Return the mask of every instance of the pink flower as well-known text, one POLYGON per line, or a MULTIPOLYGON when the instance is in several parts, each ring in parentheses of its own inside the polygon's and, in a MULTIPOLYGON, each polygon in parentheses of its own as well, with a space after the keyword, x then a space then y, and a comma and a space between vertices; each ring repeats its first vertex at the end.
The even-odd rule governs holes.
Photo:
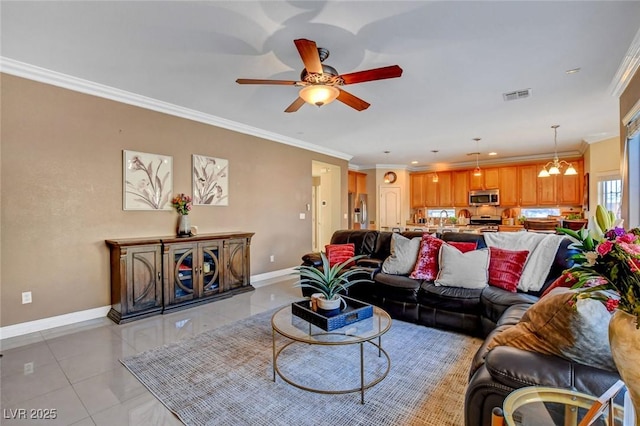
POLYGON ((620 242, 629 243, 633 243, 636 241, 637 237, 632 233, 626 233, 626 234, 619 237, 616 239, 620 242))
POLYGON ((610 241, 606 240, 602 242, 596 247, 596 251, 602 256, 608 254, 611 250, 614 244, 610 241))
POLYGON ((606 301, 605 305, 606 309, 610 312, 611 312, 615 311, 618 307, 619 303, 619 300, 610 298, 606 301))
POLYGON ((640 259, 634 258, 630 259, 628 259, 628 264, 632 273, 636 273, 640 272, 640 259))
POLYGON ((626 253, 633 255, 640 255, 640 244, 631 244, 623 242, 620 242, 619 245, 626 253))

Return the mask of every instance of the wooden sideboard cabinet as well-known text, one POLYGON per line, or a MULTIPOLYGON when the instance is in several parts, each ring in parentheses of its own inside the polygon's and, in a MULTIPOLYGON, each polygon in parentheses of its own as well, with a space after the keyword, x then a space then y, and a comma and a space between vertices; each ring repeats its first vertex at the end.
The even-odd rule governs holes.
POLYGON ((106 240, 111 252, 111 288, 112 308, 107 316, 117 323, 122 323, 145 317, 227 297, 253 289, 250 283, 250 241, 253 233, 229 233, 207 234, 185 238, 171 237, 163 237, 151 239, 106 240))

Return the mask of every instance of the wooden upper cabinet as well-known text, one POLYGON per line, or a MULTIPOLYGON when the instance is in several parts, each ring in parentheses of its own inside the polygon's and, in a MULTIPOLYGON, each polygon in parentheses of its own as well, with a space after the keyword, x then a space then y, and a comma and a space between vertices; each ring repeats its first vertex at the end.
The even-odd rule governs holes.
POLYGON ((437 207, 439 204, 439 182, 433 182, 433 174, 423 174, 423 182, 424 206, 431 207, 437 207))
POLYGON ((577 172, 577 175, 572 175, 568 176, 564 175, 559 175, 557 178, 557 203, 561 205, 583 205, 583 187, 584 183, 583 168, 583 160, 577 160, 571 162, 577 172))
POLYGON ((524 206, 534 206, 538 204, 537 195, 538 165, 532 164, 533 165, 518 166, 518 177, 519 199, 519 205, 524 206))
POLYGON ((366 181, 367 175, 364 173, 353 171, 348 171, 348 193, 364 194, 368 193, 367 192, 366 181))
POLYGON ((487 169, 483 170, 484 185, 484 189, 496 189, 500 187, 500 168, 491 168, 487 169))
POLYGON ((519 205, 518 170, 518 166, 508 166, 499 168, 499 182, 498 187, 500 190, 500 200, 501 206, 510 207, 519 205))
POLYGON ((410 174, 410 202, 411 208, 420 208, 425 206, 425 203, 423 191, 423 184, 425 180, 426 174, 421 173, 419 174, 410 174))
POLYGON ((469 190, 482 190, 484 185, 484 176, 482 175, 478 176, 474 176, 473 170, 469 170, 471 171, 468 171, 469 180, 469 184, 468 186, 469 190))
POLYGON ((438 204, 435 206, 444 207, 449 207, 454 205, 452 184, 452 172, 441 172, 437 174, 439 179, 437 185, 438 200, 438 204))
MULTIPOLYGON (((537 184, 537 205, 557 205, 557 190, 556 192, 558 176, 551 176, 543 178, 538 178, 536 174, 537 184)), ((538 170, 540 170, 543 165, 538 165, 538 170)))
POLYGON ((469 199, 468 200, 469 184, 469 170, 464 170, 460 171, 452 171, 452 189, 453 205, 457 207, 468 207, 469 199))

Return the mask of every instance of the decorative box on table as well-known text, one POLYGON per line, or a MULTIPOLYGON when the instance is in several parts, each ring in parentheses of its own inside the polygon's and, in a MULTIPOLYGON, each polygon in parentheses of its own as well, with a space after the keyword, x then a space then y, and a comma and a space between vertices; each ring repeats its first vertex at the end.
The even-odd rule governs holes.
POLYGON ((331 331, 373 316, 373 306, 364 302, 344 296, 342 296, 347 305, 343 310, 339 311, 334 314, 330 313, 326 315, 321 311, 315 311, 310 308, 310 299, 292 303, 292 314, 306 321, 327 331, 331 331))

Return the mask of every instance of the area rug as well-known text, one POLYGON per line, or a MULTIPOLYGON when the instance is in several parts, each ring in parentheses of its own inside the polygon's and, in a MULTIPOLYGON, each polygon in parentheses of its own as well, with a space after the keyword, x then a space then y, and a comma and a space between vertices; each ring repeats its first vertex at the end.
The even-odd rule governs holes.
MULTIPOLYGON (((274 311, 268 311, 179 342, 149 350, 120 360, 157 398, 186 425, 457 425, 464 424, 463 408, 467 377, 472 358, 481 343, 480 339, 394 320, 391 328, 382 338, 382 345, 390 356, 391 366, 387 378, 365 392, 365 404, 360 404, 360 394, 319 394, 299 389, 278 378, 273 382, 272 363, 272 336, 270 318, 274 311)), ((284 373, 310 387, 330 389, 337 385, 344 389, 356 388, 360 380, 359 365, 359 344, 341 347, 295 344, 284 350, 278 363, 284 373)), ((375 346, 364 344, 366 380, 370 380, 385 371, 384 357, 379 358, 375 346)), ((277 344, 282 345, 286 341, 281 338, 277 344)))

